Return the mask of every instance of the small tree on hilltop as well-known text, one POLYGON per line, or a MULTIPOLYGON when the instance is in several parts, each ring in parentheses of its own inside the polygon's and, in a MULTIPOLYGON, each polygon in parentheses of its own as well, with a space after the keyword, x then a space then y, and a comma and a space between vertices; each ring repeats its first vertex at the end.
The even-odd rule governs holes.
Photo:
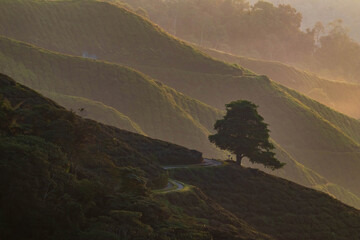
POLYGON ((275 157, 275 153, 273 152, 274 146, 269 140, 269 135, 268 124, 265 123, 263 117, 258 114, 256 105, 248 101, 234 101, 226 105, 227 112, 223 119, 216 121, 214 128, 218 133, 209 136, 209 140, 221 149, 229 151, 236 155, 236 161, 241 165, 242 158, 246 157, 253 163, 263 164, 264 166, 273 170, 278 169, 284 166, 284 163, 282 163, 275 157))

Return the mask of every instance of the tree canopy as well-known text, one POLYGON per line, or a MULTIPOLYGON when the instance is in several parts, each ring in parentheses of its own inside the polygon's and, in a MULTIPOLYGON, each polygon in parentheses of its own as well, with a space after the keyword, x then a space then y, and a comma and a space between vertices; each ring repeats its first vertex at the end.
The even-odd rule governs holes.
POLYGON ((227 112, 223 119, 216 121, 214 128, 218 133, 209 136, 209 140, 223 150, 227 150, 236 155, 237 162, 241 164, 242 158, 247 157, 251 163, 258 163, 274 170, 284 166, 285 165, 275 158, 275 153, 271 151, 275 148, 269 139, 269 133, 268 124, 265 123, 263 118, 257 111, 257 106, 251 102, 243 100, 238 100, 225 105, 227 112))

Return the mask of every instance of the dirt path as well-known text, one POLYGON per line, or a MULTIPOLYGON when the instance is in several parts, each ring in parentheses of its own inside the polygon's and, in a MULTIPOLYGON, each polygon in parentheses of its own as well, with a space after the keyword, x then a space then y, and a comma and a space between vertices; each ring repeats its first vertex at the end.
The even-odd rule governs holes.
MULTIPOLYGON (((202 163, 197 164, 185 165, 181 165, 165 166, 161 167, 167 170, 182 168, 199 167, 214 167, 219 166, 223 164, 223 162, 217 160, 209 159, 204 159, 202 163)), ((182 183, 178 181, 169 179, 167 186, 164 188, 157 191, 163 193, 164 193, 176 191, 180 191, 180 190, 184 189, 185 185, 182 183)))
POLYGON ((217 160, 211 159, 204 159, 202 163, 197 164, 185 165, 179 165, 165 166, 161 167, 167 170, 172 169, 182 168, 199 167, 210 167, 219 166, 223 164, 222 162, 217 160))

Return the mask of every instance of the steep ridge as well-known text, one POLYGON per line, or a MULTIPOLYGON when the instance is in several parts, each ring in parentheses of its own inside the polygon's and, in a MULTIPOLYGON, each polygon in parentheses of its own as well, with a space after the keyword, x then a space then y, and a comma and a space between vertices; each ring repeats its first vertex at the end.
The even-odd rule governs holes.
POLYGON ((153 240, 162 239, 192 239, 207 240, 219 235, 235 240, 248 239, 272 240, 272 238, 262 233, 224 209, 197 189, 192 189, 184 196, 172 196, 172 204, 166 197, 152 194, 149 187, 160 188, 167 184, 168 174, 157 164, 177 164, 188 158, 194 164, 202 161, 201 153, 173 144, 153 139, 81 118, 28 88, 17 83, 5 75, 0 74, 0 148, 1 152, 0 165, 0 203, 0 239, 66 239, 73 240, 96 239, 145 239, 153 240), (183 200, 193 202, 188 206, 180 205, 183 200))
POLYGON ((0 37, 0 59, 1 65, 0 70, 12 77, 16 77, 20 82, 40 91, 46 91, 58 93, 64 95, 76 96, 97 101, 109 106, 124 114, 139 125, 143 132, 152 137, 173 142, 193 148, 215 156, 222 156, 221 151, 217 150, 208 140, 209 131, 201 124, 203 123, 208 127, 210 123, 215 121, 220 115, 219 111, 196 100, 191 99, 162 84, 158 83, 146 76, 126 67, 94 60, 57 54, 25 44, 0 37))
MULTIPOLYGON (((20 1, 2 1, 1 9, 13 9, 13 11, 2 11, 0 33, 58 51, 82 56, 85 51, 100 58, 129 65, 138 69, 186 94, 221 109, 225 103, 235 99, 249 99, 260 105, 260 110, 271 127, 273 139, 294 156, 297 161, 314 170, 332 182, 340 185, 359 195, 358 180, 359 162, 358 143, 345 133, 341 131, 342 125, 346 125, 349 118, 345 116, 339 119, 326 119, 286 91, 283 87, 272 82, 265 77, 259 77, 244 69, 226 64, 209 58, 183 43, 171 37, 146 20, 126 10, 104 2, 90 1, 61 1, 41 2, 27 1, 25 5, 20 1), (329 169, 328 165, 337 171, 335 175, 329 169), (107 29, 111 34, 104 34, 103 29, 107 29), (30 34, 23 34, 23 29, 30 34), (337 122, 336 126, 330 122, 337 122), (33 18, 37 21, 28 21, 33 18)), ((148 134, 142 124, 125 111, 121 111, 137 123, 148 134)), ((352 128, 357 129, 360 123, 351 122, 352 128)), ((323 105, 319 105, 320 109, 326 109, 323 105)))
POLYGON ((235 63, 247 68, 256 73, 267 75, 273 80, 289 88, 291 88, 313 99, 338 111, 358 119, 360 118, 360 86, 355 84, 327 80, 319 77, 314 74, 303 71, 291 66, 278 62, 274 62, 237 56, 211 49, 200 48, 206 53, 215 58, 231 63, 235 63))

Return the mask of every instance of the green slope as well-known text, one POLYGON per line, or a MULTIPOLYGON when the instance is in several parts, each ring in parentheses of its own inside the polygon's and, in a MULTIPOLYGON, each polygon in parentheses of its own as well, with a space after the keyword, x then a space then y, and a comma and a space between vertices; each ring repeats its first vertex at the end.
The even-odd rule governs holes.
MULTIPOLYGON (((2 39, 3 46, 8 46, 8 49, 13 49, 10 53, 4 50, 1 52, 7 52, 11 57, 13 52, 20 52, 25 55, 30 57, 32 61, 28 61, 23 56, 11 58, 3 54, 2 62, 4 67, 3 70, 13 76, 19 77, 25 83, 31 86, 36 83, 39 89, 45 89, 43 93, 67 107, 76 110, 80 108, 85 108, 85 112, 78 114, 86 114, 86 116, 105 123, 133 131, 144 133, 139 126, 113 108, 98 102, 80 97, 70 96, 57 93, 49 92, 47 90, 64 92, 63 88, 53 88, 59 83, 65 83, 60 74, 47 75, 47 70, 40 67, 52 62, 54 57, 65 57, 67 62, 66 66, 73 64, 75 58, 52 53, 35 48, 28 45, 12 41, 8 39, 2 39), (59 79, 55 84, 47 81, 48 78, 53 79, 59 79), (35 73, 31 69, 37 69, 35 73), (39 53, 41 58, 36 57, 39 53), (41 59, 37 62, 35 59, 41 59), (40 72, 37 68, 40 68, 40 72)), ((211 129, 215 119, 219 118, 221 114, 218 110, 211 108, 203 104, 157 82, 156 85, 166 90, 166 94, 169 95, 168 101, 172 104, 178 105, 190 118, 195 120, 202 125, 200 128, 204 128, 211 129)), ((277 176, 286 177, 289 179, 305 186, 313 187, 331 183, 320 177, 315 172, 305 168, 294 160, 278 145, 278 157, 287 164, 284 170, 276 172, 277 176)), ((354 206, 358 206, 359 204, 354 204, 353 197, 348 195, 346 190, 339 192, 335 192, 333 195, 354 206), (350 201, 345 200, 349 198, 350 201)), ((97 72, 103 75, 107 71, 108 65, 102 63, 96 68, 97 72)), ((80 76, 77 71, 72 71, 67 77, 76 78, 80 81, 80 76)), ((128 90, 123 88, 116 91, 117 96, 128 90)), ((197 142, 185 142, 191 147, 196 146, 197 142)), ((85 96, 95 97, 96 92, 92 91, 85 96)), ((211 146, 207 149, 204 149, 208 155, 212 156, 216 155, 208 150, 211 146)), ((59 62, 51 65, 53 70, 58 68, 59 62)), ((67 88, 76 90, 77 84, 71 85, 67 88)), ((185 125, 186 131, 192 131, 190 127, 185 125)), ((83 62, 95 62, 83 58, 83 62)), ((141 115, 142 118, 149 118, 148 115, 141 115)), ((83 78, 82 83, 88 80, 83 78)), ((123 108, 127 106, 119 105, 123 108)), ((183 159, 184 164, 187 160, 183 159)), ((150 105, 149 108, 155 107, 150 105)), ((70 93, 75 95, 75 92, 70 93)), ((136 100, 136 97, 131 98, 136 100)), ((173 132, 173 129, 168 130, 173 132)))
POLYGON ((8 239, 60 239, 78 240, 93 239, 141 239, 158 240, 195 239, 199 240, 220 239, 238 240, 249 239, 265 240, 278 239, 290 240, 305 239, 345 239, 350 240, 359 238, 360 212, 324 194, 266 174, 260 171, 243 168, 237 165, 229 164, 214 168, 199 168, 177 169, 170 174, 196 186, 184 191, 165 194, 153 194, 145 184, 162 184, 168 178, 156 163, 168 163, 168 156, 199 159, 200 154, 182 147, 121 130, 79 117, 24 86, 16 83, 0 73, 0 147, 2 154, 0 161, 1 184, 0 233, 1 238, 8 239))
POLYGON ((43 239, 47 240, 56 239, 82 240, 89 239, 147 239, 151 240, 166 239, 172 240, 181 239, 191 239, 208 240, 220 234, 234 240, 249 239, 271 240, 271 238, 261 233, 214 202, 198 190, 194 189, 186 193, 193 205, 184 206, 173 201, 182 200, 182 196, 174 196, 169 199, 164 196, 154 195, 149 187, 162 187, 167 184, 168 174, 156 164, 172 164, 183 159, 191 159, 196 162, 201 160, 201 154, 177 145, 152 139, 82 118, 63 108, 26 87, 17 83, 5 75, 0 74, 0 193, 0 239, 43 239))
POLYGON ((330 81, 319 77, 314 74, 299 70, 291 66, 278 62, 274 62, 243 57, 233 55, 211 49, 206 49, 202 48, 203 51, 213 57, 231 63, 238 64, 251 70, 256 73, 267 75, 273 80, 287 87, 291 88, 304 94, 315 100, 336 110, 343 113, 358 119, 360 116, 360 87, 359 85, 342 82, 330 81))
MULTIPOLYGON (((104 2, 90 1, 4 1, 0 1, 2 11, 0 17, 0 33, 18 39, 57 51, 78 55, 82 55, 85 51, 92 55, 96 55, 100 59, 126 64, 142 71, 191 97, 198 99, 215 107, 222 108, 225 103, 235 99, 246 99, 251 100, 260 105, 260 110, 271 127, 273 139, 278 143, 299 162, 320 174, 330 181, 354 192, 359 195, 359 183, 360 158, 357 141, 348 134, 342 131, 349 121, 352 129, 359 129, 359 122, 352 122, 348 117, 337 114, 327 114, 332 120, 321 116, 318 112, 329 111, 325 106, 319 104, 319 109, 315 111, 280 86, 263 77, 256 76, 244 69, 229 65, 209 58, 183 43, 171 37, 146 20, 126 10, 104 2)), ((118 109, 138 124, 148 135, 152 136, 140 121, 126 111, 118 109)), ((28 70, 24 67, 24 74, 29 75, 28 70)), ((81 95, 77 93, 65 93, 71 95, 81 95)), ((100 101, 107 105, 114 106, 107 102, 100 101)), ((190 140, 182 138, 182 143, 190 140)), ((194 145, 194 148, 203 149, 194 145)))
POLYGON ((141 134, 146 135, 136 123, 135 123, 129 118, 115 109, 111 107, 105 105, 100 102, 92 101, 92 100, 80 97, 64 95, 56 93, 44 91, 41 93, 52 99, 66 108, 75 112, 79 115, 87 118, 101 122, 105 124, 113 126, 122 129, 141 134))
POLYGON ((242 74, 240 69, 210 59, 187 44, 182 44, 164 32, 160 28, 123 8, 118 7, 106 1, 84 0, 61 1, 7 0, 1 0, 0 17, 0 34, 37 45, 45 48, 74 55, 81 55, 85 52, 98 58, 127 65, 136 64, 176 68, 180 67, 189 71, 211 72, 216 73, 221 72, 225 73, 242 74), (38 13, 35 19, 33 13, 38 13), (77 27, 82 24, 81 30, 77 27), (151 46, 145 48, 150 42, 151 46), (113 30, 118 28, 118 32, 113 30), (142 56, 140 60, 137 56, 142 56))
POLYGON ((196 100, 191 99, 162 84, 158 83, 146 76, 128 68, 104 62, 58 54, 44 50, 25 44, 0 37, 0 71, 17 78, 20 82, 40 91, 47 91, 65 95, 75 96, 89 99, 100 102, 115 109, 128 117, 138 125, 144 133, 152 137, 187 146, 215 156, 222 156, 221 151, 217 150, 207 139, 209 132, 206 128, 220 116, 219 111, 196 100))

